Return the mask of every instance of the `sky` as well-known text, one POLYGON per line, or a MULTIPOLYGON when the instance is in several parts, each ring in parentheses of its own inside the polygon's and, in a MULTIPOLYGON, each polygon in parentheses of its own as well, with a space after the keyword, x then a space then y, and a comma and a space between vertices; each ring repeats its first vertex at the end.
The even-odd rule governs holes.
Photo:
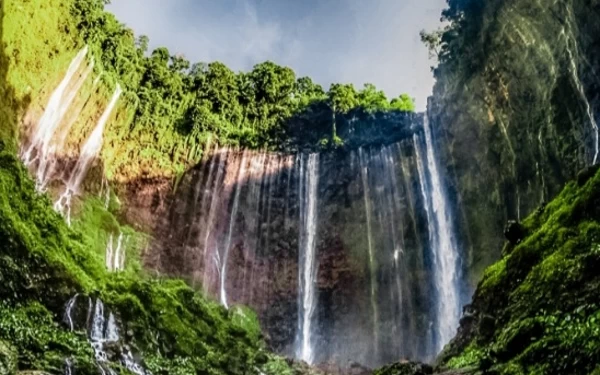
POLYGON ((429 59, 427 50, 420 40, 419 33, 422 29, 433 30, 440 26, 440 15, 446 0, 113 0, 108 9, 117 15, 118 19, 134 30, 137 35, 147 35, 150 39, 150 48, 167 47, 172 54, 182 53, 191 62, 221 61, 235 71, 249 71, 255 64, 268 60, 292 68, 298 76, 308 76, 328 90, 330 83, 352 83, 359 89, 366 83, 373 83, 391 98, 405 92, 415 98, 418 110, 424 109, 433 84, 430 67, 435 63, 429 59))

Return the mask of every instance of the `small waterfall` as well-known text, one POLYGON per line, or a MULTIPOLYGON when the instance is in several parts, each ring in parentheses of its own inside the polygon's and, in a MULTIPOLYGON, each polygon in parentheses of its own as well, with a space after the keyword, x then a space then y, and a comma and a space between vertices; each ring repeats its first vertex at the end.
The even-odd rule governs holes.
POLYGON ((434 265, 433 276, 437 293, 436 304, 436 341, 435 348, 438 353, 443 347, 454 335, 457 328, 460 315, 460 301, 458 281, 459 277, 458 252, 455 242, 451 219, 441 177, 439 173, 435 154, 432 134, 427 116, 425 116, 423 125, 425 137, 426 155, 422 154, 419 136, 414 135, 414 143, 416 152, 422 192, 429 225, 429 236, 434 265), (425 173, 424 166, 425 160, 427 164, 427 174, 425 173))
POLYGON ((104 306, 101 300, 97 300, 94 307, 94 313, 92 319, 92 323, 90 335, 90 339, 94 342, 99 342, 104 340, 104 327, 105 323, 104 312, 104 306))
POLYGON ((124 236, 122 231, 117 238, 117 242, 116 249, 113 245, 113 235, 111 234, 108 239, 105 254, 105 260, 106 266, 109 271, 120 271, 124 270, 125 262, 125 251, 123 243, 124 241, 124 236))
POLYGON ((67 303, 65 307, 64 319, 63 319, 69 326, 70 331, 74 331, 74 325, 72 316, 73 308, 75 307, 78 294, 75 294, 67 303))
POLYGON ((220 274, 220 291, 221 303, 228 309, 226 288, 225 286, 227 274, 226 272, 229 253, 231 245, 231 241, 239 206, 241 188, 242 188, 246 173, 246 161, 247 153, 244 151, 235 185, 234 201, 229 221, 229 226, 226 243, 225 241, 224 255, 222 261, 222 268, 220 274))
POLYGON ((110 312, 109 317, 106 329, 106 342, 116 342, 120 339, 119 338, 118 328, 116 324, 114 315, 110 312))
POLYGON ((106 210, 108 210, 110 202, 110 185, 107 179, 103 176, 100 189, 99 194, 98 193, 99 198, 104 198, 104 206, 106 210))
MULTIPOLYGON (((121 340, 115 315, 111 312, 106 310, 102 301, 98 298, 93 302, 90 297, 87 309, 88 316, 87 321, 88 340, 93 350, 97 366, 100 373, 106 375, 114 375, 118 374, 110 367, 110 362, 119 363, 133 373, 137 375, 151 375, 151 373, 143 368, 134 358, 128 346, 120 342, 121 340), (115 360, 114 356, 120 352, 120 360, 115 360), (107 351, 111 353, 110 356, 107 351)), ((79 295, 75 294, 67 303, 65 309, 65 323, 68 324, 71 331, 76 329, 72 316, 73 310, 79 295)), ((65 358, 65 374, 70 374, 77 373, 70 358, 65 358)))
POLYGON ((378 324, 379 320, 378 315, 377 296, 376 263, 374 253, 372 231, 371 206, 370 201, 370 192, 368 178, 368 169, 365 158, 363 149, 359 148, 359 161, 361 178, 363 190, 363 194, 365 209, 367 236, 369 266, 370 282, 370 295, 372 319, 373 340, 375 356, 377 355, 378 347, 378 324))
POLYGON ((70 226, 70 212, 71 202, 73 195, 79 194, 80 187, 92 163, 97 157, 102 147, 104 128, 122 92, 120 85, 117 85, 116 89, 107 107, 103 113, 94 129, 82 148, 77 162, 74 168, 71 172, 70 177, 66 184, 66 190, 55 203, 54 208, 59 212, 65 215, 70 226))
POLYGON ((97 299, 95 305, 90 334, 90 342, 95 354, 95 358, 99 369, 103 374, 115 375, 116 374, 111 368, 107 366, 109 359, 105 349, 105 344, 119 341, 119 337, 117 332, 113 314, 109 314, 108 325, 105 319, 104 305, 101 300, 97 299))
POLYGON ((567 15, 566 20, 566 24, 570 35, 567 35, 565 28, 562 29, 561 34, 565 39, 565 45, 571 69, 570 69, 573 81, 582 100, 592 129, 594 140, 594 155, 592 159, 592 164, 594 165, 598 162, 598 158, 600 150, 600 131, 597 123, 590 103, 585 92, 584 86, 581 80, 577 64, 577 58, 570 43, 573 43, 576 51, 578 51, 577 41, 572 30, 572 23, 575 18, 569 5, 565 4, 566 11, 567 15))
POLYGON ((72 363, 70 359, 68 358, 66 359, 65 360, 65 369, 64 371, 65 375, 72 375, 73 373, 72 363))
POLYGON ((307 171, 304 170, 304 158, 300 155, 300 173, 301 183, 300 206, 302 228, 299 253, 299 312, 297 357, 312 365, 314 357, 311 326, 316 305, 316 253, 317 209, 319 169, 319 155, 315 153, 309 155, 308 160, 307 171))
POLYGON ((75 84, 71 89, 70 84, 73 78, 80 68, 88 52, 87 46, 80 50, 70 64, 65 75, 60 83, 51 95, 43 114, 33 131, 33 135, 30 141, 29 147, 21 151, 21 158, 26 166, 31 166, 37 161, 38 165, 35 171, 37 188, 41 189, 47 184, 48 174, 48 163, 51 163, 54 153, 58 148, 51 143, 61 122, 83 83, 91 71, 91 66, 83 73, 75 84))

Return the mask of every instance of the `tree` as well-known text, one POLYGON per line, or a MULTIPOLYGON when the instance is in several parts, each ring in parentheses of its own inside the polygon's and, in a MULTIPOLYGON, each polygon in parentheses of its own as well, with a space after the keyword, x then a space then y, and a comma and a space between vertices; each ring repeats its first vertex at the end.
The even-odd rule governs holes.
POLYGON ((352 109, 358 106, 359 102, 358 102, 356 90, 352 84, 332 84, 328 93, 328 101, 332 111, 332 142, 335 144, 339 143, 338 141, 336 121, 336 112, 339 112, 343 114, 347 113, 352 109))
POLYGON ((402 94, 397 98, 392 99, 390 105, 390 109, 395 110, 407 112, 415 112, 415 100, 407 94, 402 94))
POLYGON ((443 29, 439 29, 429 32, 422 30, 420 32, 420 37, 422 42, 427 46, 429 54, 429 58, 431 59, 435 58, 438 59, 441 51, 441 47, 442 37, 445 30, 443 29))
POLYGON ((321 85, 314 83, 311 78, 307 77, 302 77, 297 80, 295 93, 297 102, 300 107, 306 107, 311 103, 318 100, 325 100, 327 97, 321 85))
POLYGON ((360 106, 364 108, 367 112, 371 113, 387 109, 389 107, 389 103, 384 92, 376 88, 373 84, 368 83, 364 85, 364 87, 358 94, 358 102, 360 106))

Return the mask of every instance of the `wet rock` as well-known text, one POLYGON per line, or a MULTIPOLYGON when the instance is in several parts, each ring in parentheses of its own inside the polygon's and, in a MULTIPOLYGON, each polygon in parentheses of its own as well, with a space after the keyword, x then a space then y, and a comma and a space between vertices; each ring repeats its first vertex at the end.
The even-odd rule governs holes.
POLYGON ((514 220, 510 220, 506 225, 504 231, 504 235, 507 240, 513 245, 519 244, 525 236, 525 231, 521 224, 514 220))

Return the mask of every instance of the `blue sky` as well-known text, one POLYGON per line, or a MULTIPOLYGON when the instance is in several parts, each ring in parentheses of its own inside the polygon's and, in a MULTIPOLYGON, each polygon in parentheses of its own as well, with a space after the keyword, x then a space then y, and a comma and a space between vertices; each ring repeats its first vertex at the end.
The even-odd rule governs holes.
POLYGON ((391 97, 406 92, 417 99, 417 109, 423 109, 433 84, 427 50, 420 42, 419 33, 421 29, 431 30, 438 27, 440 15, 446 0, 113 0, 108 9, 116 14, 120 20, 135 30, 137 34, 144 34, 150 37, 152 47, 167 46, 171 53, 181 53, 193 62, 221 60, 234 70, 249 70, 256 63, 268 60, 291 67, 300 76, 309 76, 327 89, 332 82, 353 83, 359 88, 365 83, 373 83, 391 97))

